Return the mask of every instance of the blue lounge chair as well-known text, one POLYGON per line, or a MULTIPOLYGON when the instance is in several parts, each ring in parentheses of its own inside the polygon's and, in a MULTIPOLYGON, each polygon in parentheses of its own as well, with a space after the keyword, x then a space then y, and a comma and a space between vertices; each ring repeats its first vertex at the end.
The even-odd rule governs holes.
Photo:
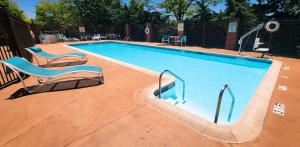
MULTIPOLYGON (((59 79, 59 77, 64 76, 68 74, 81 73, 79 72, 91 73, 96 74, 99 79, 100 83, 104 83, 103 69, 99 67, 94 66, 82 65, 74 66, 62 69, 56 70, 54 70, 43 68, 36 66, 30 62, 23 58, 18 57, 14 57, 6 60, 0 60, 0 63, 2 63, 5 65, 14 72, 15 72, 18 77, 21 81, 25 90, 30 93, 32 93, 36 91, 47 84, 55 82, 66 78, 63 78, 59 79), (21 72, 38 78, 39 83, 37 87, 33 89, 30 89, 26 86, 22 76, 20 76, 19 72, 21 72), (41 78, 45 78, 45 80, 41 80, 41 78)), ((96 80, 95 78, 90 78, 86 77, 84 78, 96 80)), ((71 77, 69 78, 73 78, 75 77, 71 77)))
POLYGON ((40 65, 36 57, 34 56, 38 56, 43 58, 46 59, 47 63, 48 64, 59 59, 69 57, 78 57, 80 58, 82 63, 86 63, 87 61, 86 54, 80 53, 70 53, 58 55, 52 54, 48 54, 50 53, 44 52, 41 48, 35 47, 28 47, 30 48, 25 48, 25 50, 26 50, 32 54, 35 58, 38 64, 39 65, 40 65))
POLYGON ((167 42, 169 44, 170 43, 170 39, 169 35, 162 35, 162 43, 167 42))

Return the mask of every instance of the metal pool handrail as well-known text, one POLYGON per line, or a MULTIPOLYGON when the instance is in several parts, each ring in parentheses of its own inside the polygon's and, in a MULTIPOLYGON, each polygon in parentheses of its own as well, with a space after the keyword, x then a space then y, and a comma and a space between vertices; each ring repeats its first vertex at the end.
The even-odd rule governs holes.
POLYGON ((161 98, 161 81, 162 77, 165 73, 169 73, 170 74, 181 81, 183 83, 183 87, 182 98, 184 103, 185 101, 185 97, 184 99, 185 95, 185 81, 174 73, 169 70, 165 70, 160 74, 159 79, 159 98, 161 98))
POLYGON ((239 47, 239 55, 241 53, 242 49, 242 43, 244 38, 256 31, 258 31, 263 28, 264 24, 265 23, 262 23, 257 26, 253 28, 249 31, 246 33, 241 37, 240 38, 238 41, 239 47))
POLYGON ((230 109, 227 120, 228 121, 230 120, 232 113, 235 101, 235 98, 231 90, 228 85, 229 84, 227 84, 223 86, 219 94, 218 100, 217 107, 215 115, 214 123, 217 123, 219 115, 221 104, 223 95, 225 90, 227 89, 229 91, 230 95, 232 98, 231 106, 230 109))

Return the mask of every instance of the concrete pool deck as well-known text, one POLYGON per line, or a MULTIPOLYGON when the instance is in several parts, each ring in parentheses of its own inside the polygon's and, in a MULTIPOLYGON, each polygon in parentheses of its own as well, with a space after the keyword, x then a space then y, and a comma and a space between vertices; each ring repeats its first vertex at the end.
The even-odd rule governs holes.
MULTIPOLYGON (((16 99, 8 100, 11 95, 21 88, 21 84, 18 83, 1 90, 0 95, 1 100, 0 105, 0 146, 299 146, 300 144, 300 106, 299 97, 300 83, 300 59, 281 57, 274 57, 274 59, 282 62, 283 64, 264 122, 261 134, 253 140, 240 144, 233 144, 216 141, 206 137, 166 115, 145 105, 139 98, 139 93, 145 88, 152 84, 157 83, 158 77, 142 72, 108 61, 92 56, 88 55, 89 60, 87 64, 101 66, 104 68, 105 84, 85 88, 59 91, 55 91, 56 88, 65 87, 64 83, 56 85, 53 92, 44 92, 36 94, 24 96, 16 99), (282 116, 272 113, 273 106, 277 102, 284 103, 286 107, 284 116, 282 116), (288 86, 287 91, 277 90, 280 85, 288 86)), ((49 52, 58 54, 73 51, 60 43, 47 45, 37 45, 49 52)), ((237 52, 219 49, 205 49, 198 47, 184 47, 188 49, 220 53, 237 54, 237 52)), ((30 85, 37 84, 36 78, 30 77, 25 81, 30 85)), ((250 56, 259 56, 259 54, 253 53, 244 53, 250 56)), ((152 45, 160 45, 162 44, 150 43, 152 45)))

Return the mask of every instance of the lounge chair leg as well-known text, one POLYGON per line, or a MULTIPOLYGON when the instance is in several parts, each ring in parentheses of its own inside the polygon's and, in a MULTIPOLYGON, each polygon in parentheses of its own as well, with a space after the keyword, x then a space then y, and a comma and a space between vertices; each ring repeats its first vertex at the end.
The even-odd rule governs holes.
POLYGON ((104 74, 102 72, 100 75, 99 73, 100 84, 104 84, 104 74))
POLYGON ((83 63, 87 63, 88 59, 85 57, 82 58, 82 63, 85 64, 83 63))

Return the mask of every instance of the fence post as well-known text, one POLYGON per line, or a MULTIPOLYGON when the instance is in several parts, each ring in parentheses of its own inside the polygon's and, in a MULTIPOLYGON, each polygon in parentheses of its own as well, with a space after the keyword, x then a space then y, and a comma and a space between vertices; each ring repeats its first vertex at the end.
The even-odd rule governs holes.
POLYGON ((153 34, 152 25, 149 21, 148 23, 147 21, 145 30, 146 36, 146 41, 148 42, 152 42, 152 36, 153 34))
POLYGON ((131 33, 130 26, 129 24, 125 24, 125 34, 126 36, 130 36, 131 33))
POLYGON ((239 23, 238 19, 233 19, 229 21, 227 34, 225 46, 226 49, 231 49, 231 50, 235 49, 236 42, 237 38, 237 35, 238 21, 239 23))

